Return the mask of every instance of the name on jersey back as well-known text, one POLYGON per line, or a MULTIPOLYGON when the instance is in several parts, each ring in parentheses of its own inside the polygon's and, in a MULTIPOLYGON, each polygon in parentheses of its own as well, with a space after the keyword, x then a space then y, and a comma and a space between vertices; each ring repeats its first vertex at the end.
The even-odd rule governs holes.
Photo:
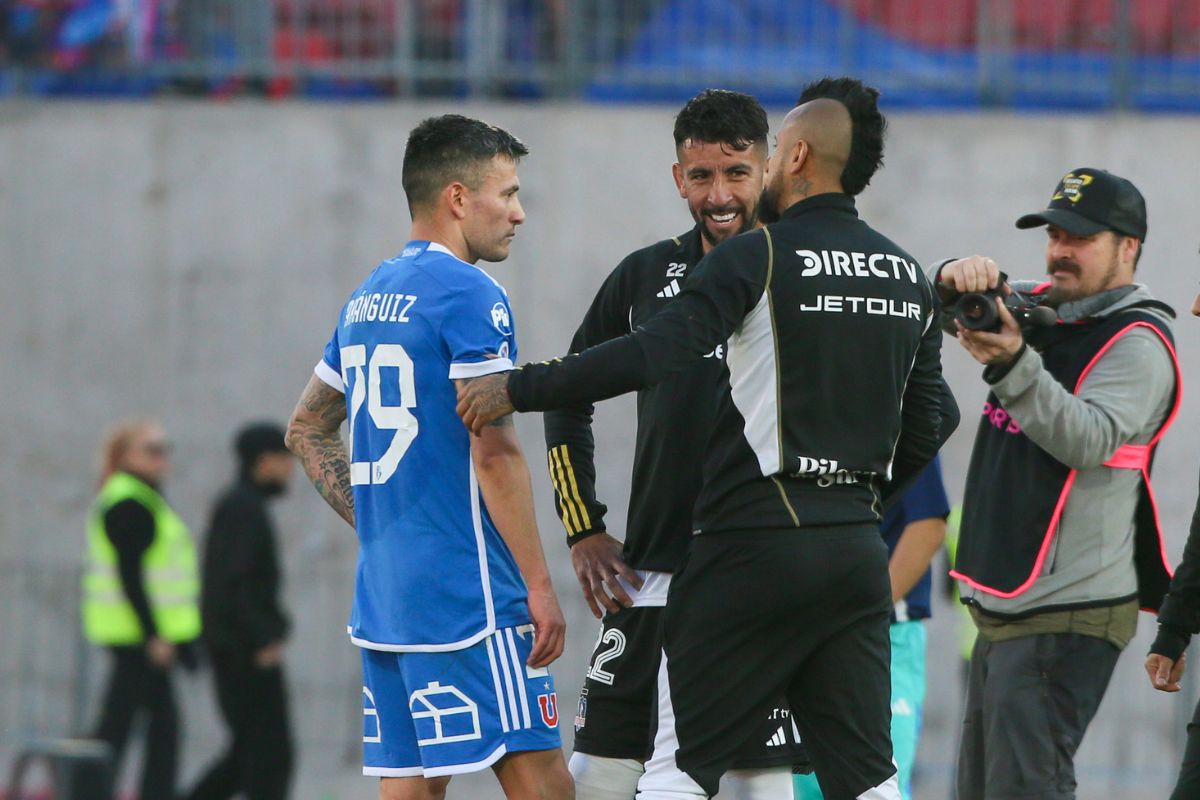
POLYGON ((396 293, 365 293, 350 301, 346 307, 344 321, 345 325, 361 322, 409 322, 408 312, 418 300, 418 296, 396 293))

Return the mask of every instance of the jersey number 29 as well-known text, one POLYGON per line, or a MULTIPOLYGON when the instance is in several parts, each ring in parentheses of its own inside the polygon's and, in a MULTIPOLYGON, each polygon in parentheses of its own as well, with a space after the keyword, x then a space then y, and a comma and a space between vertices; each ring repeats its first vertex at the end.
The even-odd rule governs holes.
POLYGON ((418 433, 418 420, 411 411, 417 404, 413 362, 403 347, 398 344, 377 344, 368 361, 366 345, 360 344, 340 348, 344 382, 350 387, 349 434, 349 450, 352 485, 384 484, 391 478, 418 433), (356 461, 354 453, 356 419, 365 402, 373 426, 382 431, 389 430, 394 432, 392 440, 378 461, 356 461), (382 403, 381 378, 383 368, 397 368, 400 405, 387 406, 382 403), (368 379, 363 381, 364 368, 368 379))

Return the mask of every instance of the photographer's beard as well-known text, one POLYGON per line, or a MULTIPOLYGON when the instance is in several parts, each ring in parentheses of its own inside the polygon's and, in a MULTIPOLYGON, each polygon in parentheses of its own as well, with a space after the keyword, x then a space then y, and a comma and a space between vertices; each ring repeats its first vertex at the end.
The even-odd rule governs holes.
POLYGON ((1119 267, 1119 259, 1115 248, 1108 263, 1100 274, 1090 279, 1085 277, 1083 267, 1072 259, 1062 258, 1052 259, 1047 266, 1047 273, 1053 280, 1056 273, 1066 273, 1075 277, 1068 286, 1052 285, 1045 295, 1044 305, 1057 309, 1065 303, 1075 301, 1098 294, 1112 288, 1117 278, 1119 267))

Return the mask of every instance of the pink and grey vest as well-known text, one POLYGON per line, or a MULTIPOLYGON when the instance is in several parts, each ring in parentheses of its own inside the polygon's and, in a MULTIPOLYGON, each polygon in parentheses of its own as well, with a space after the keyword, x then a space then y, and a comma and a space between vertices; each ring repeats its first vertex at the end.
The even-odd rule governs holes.
MULTIPOLYGON (((995 394, 990 392, 980 424, 968 473, 956 567, 950 574, 981 592, 1004 598, 1017 597, 1031 587, 1041 574, 1078 472, 1057 460, 1022 433, 1019 423, 1008 416, 995 394)), ((1135 306, 1111 317, 1031 330, 1026 339, 1041 353, 1046 370, 1069 391, 1077 394, 1092 367, 1117 340, 1136 328, 1148 328, 1162 338, 1175 366, 1175 392, 1166 418, 1147 445, 1124 444, 1103 465, 1108 468, 1138 470, 1142 475, 1135 519, 1135 557, 1139 603, 1144 609, 1156 612, 1169 586, 1171 570, 1163 542, 1154 495, 1150 483, 1150 470, 1156 445, 1177 414, 1181 397, 1181 375, 1171 332, 1157 316, 1135 306)))

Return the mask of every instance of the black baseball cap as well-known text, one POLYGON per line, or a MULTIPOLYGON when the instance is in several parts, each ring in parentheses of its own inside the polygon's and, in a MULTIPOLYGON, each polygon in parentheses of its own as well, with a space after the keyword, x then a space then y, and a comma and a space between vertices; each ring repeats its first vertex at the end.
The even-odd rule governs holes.
POLYGON ((1021 216, 1016 222, 1016 228, 1025 229, 1052 224, 1072 234, 1088 237, 1107 229, 1145 241, 1147 233, 1147 218, 1144 197, 1130 181, 1103 170, 1085 167, 1070 171, 1059 182, 1046 210, 1021 216))

